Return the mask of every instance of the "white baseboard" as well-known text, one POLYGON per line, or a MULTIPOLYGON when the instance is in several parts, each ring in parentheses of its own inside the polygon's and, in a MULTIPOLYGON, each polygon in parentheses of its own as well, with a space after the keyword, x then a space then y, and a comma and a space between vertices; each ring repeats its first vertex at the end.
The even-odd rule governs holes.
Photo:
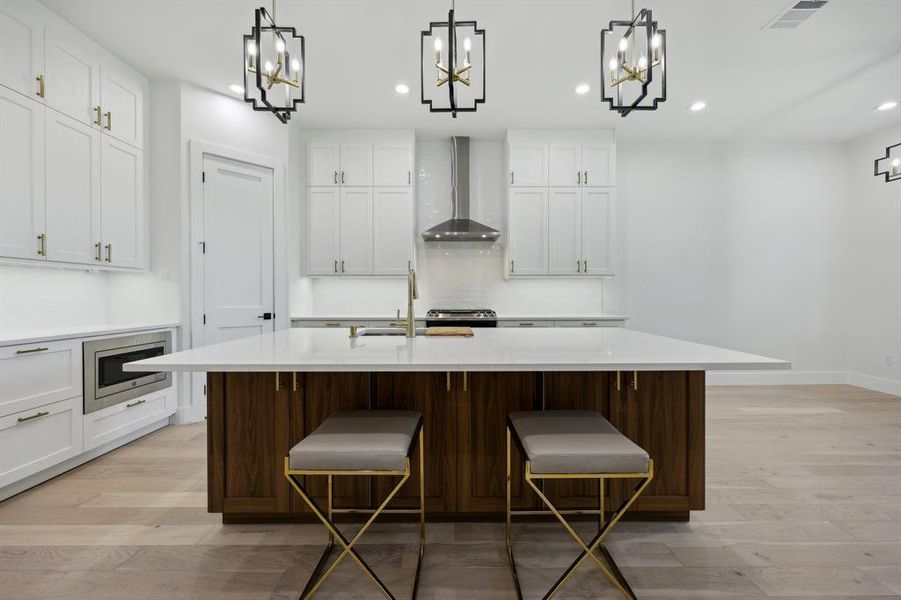
POLYGON ((100 456, 135 440, 163 427, 169 425, 169 416, 156 422, 150 424, 123 437, 86 452, 34 474, 0 489, 0 502, 51 479, 100 456))
POLYGON ((785 371, 711 371, 707 373, 706 380, 707 385, 715 386, 720 385, 802 385, 847 384, 889 394, 901 396, 901 381, 897 381, 863 374, 843 371, 800 371, 789 370, 785 371))

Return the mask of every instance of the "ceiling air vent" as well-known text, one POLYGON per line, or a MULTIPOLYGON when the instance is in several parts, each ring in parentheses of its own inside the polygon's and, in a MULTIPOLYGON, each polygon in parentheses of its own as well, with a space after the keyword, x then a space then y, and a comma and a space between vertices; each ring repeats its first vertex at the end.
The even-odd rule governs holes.
POLYGON ((800 25, 828 3, 828 0, 802 0, 793 4, 765 26, 764 29, 793 29, 799 27, 800 25))

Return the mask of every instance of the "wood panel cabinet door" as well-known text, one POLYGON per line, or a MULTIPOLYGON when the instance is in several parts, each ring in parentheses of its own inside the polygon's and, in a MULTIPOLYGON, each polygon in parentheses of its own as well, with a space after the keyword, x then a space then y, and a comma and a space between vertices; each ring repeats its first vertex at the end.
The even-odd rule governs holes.
POLYGON ((339 272, 343 274, 371 274, 373 269, 373 192, 372 188, 341 188, 340 193, 340 257, 339 272))
POLYGON ((104 264, 115 266, 137 268, 142 267, 144 230, 143 175, 143 152, 108 136, 102 136, 101 147, 101 231, 103 240, 104 264))
MULTIPOLYGON (((290 393, 287 386, 281 386, 276 392, 274 373, 252 372, 235 373, 209 373, 208 378, 208 453, 209 467, 208 492, 210 512, 220 512, 236 514, 287 512, 289 504, 288 483, 284 475, 284 459, 290 448, 289 441, 290 393)), ((280 381, 285 382, 289 374, 280 374, 280 381)))
POLYGON ((580 214, 582 190, 576 186, 567 188, 550 188, 548 198, 548 271, 553 274, 570 274, 574 275, 581 272, 581 239, 580 214))
POLYGON ((43 98, 39 95, 40 83, 37 78, 44 74, 44 24, 38 9, 41 5, 34 3, 19 2, 0 4, 0 85, 6 86, 30 98, 43 102, 43 98))
MULTIPOLYGON (((487 512, 500 513, 505 510, 506 418, 512 412, 540 409, 536 373, 502 372, 452 373, 452 386, 457 398, 458 467, 457 510, 461 512, 487 512)), ((514 445, 511 487, 514 507, 535 506, 538 498, 529 491, 523 477, 523 461, 514 445)))
POLYGON ((48 259, 56 261, 87 264, 100 264, 97 244, 101 241, 100 216, 101 188, 101 135, 98 130, 52 110, 46 110, 46 242, 48 259))
MULTIPOLYGON (((45 153, 45 121, 43 105, 8 89, 0 87, 0 256, 18 258, 45 259, 38 236, 45 233, 45 182, 44 175, 45 153)), ((5 18, 0 12, 0 19, 5 18)))
POLYGON ((578 187, 582 184, 581 163, 581 144, 575 143, 555 143, 548 146, 548 185, 554 187, 578 187))
POLYGON ((510 186, 543 187, 548 185, 548 148, 547 144, 525 143, 511 143, 509 147, 509 162, 510 172, 508 181, 510 186))
MULTIPOLYGON (((611 400, 615 392, 615 374, 607 372, 546 372, 543 376, 544 410, 587 410, 596 411, 615 424, 611 409, 611 400)), ((544 489, 549 498, 558 507, 572 509, 597 508, 598 504, 599 482, 590 480, 545 480, 544 489)), ((607 483, 604 487, 604 509, 610 511, 616 508, 620 501, 618 485, 607 483)))
POLYGON ((340 210, 339 189, 334 187, 317 187, 308 189, 308 197, 307 228, 308 234, 307 257, 307 272, 311 275, 330 275, 338 273, 338 261, 340 253, 339 239, 340 223, 340 210))
MULTIPOLYGON (((457 446, 458 440, 456 414, 453 392, 447 390, 447 373, 378 373, 374 375, 374 381, 372 405, 374 409, 416 410, 423 414, 423 429, 426 459, 426 513, 450 513, 456 509, 457 481, 457 446)), ((394 504, 398 506, 419 507, 419 465, 418 452, 413 456, 412 467, 413 475, 398 493, 394 504)), ((400 478, 377 477, 375 481, 376 503, 381 502, 400 478)))
POLYGON ((339 152, 339 143, 311 142, 308 147, 308 186, 323 186, 330 187, 339 185, 339 171, 340 167, 339 152))
POLYGON ((405 275, 412 259, 413 245, 413 218, 412 191, 408 186, 398 188, 378 188, 374 189, 373 210, 373 270, 374 274, 405 275))
MULTIPOLYGON (((703 508, 704 486, 704 372, 637 372, 637 390, 635 373, 623 374, 622 393, 615 397, 619 405, 618 428, 637 444, 646 450, 655 463, 655 478, 636 503, 636 509, 640 511, 685 511, 703 508)), ((630 489, 634 482, 626 482, 630 489)))
POLYGON ((582 274, 609 275, 614 273, 613 262, 613 237, 615 233, 615 228, 613 223, 614 193, 613 188, 602 188, 586 187, 581 190, 581 212, 579 227, 579 233, 581 248, 581 257, 583 261, 582 274))
POLYGON ((508 253, 509 257, 508 272, 512 275, 523 275, 546 274, 548 270, 548 257, 547 242, 548 238, 547 211, 548 194, 547 189, 535 188, 511 188, 508 209, 508 253))
POLYGON ((615 186, 615 153, 613 147, 606 144, 594 143, 582 145, 582 167, 583 175, 582 184, 588 186, 615 186))
POLYGON ((54 25, 45 29, 45 96, 47 105, 85 124, 98 126, 95 107, 100 106, 100 66, 96 49, 76 31, 54 25))
POLYGON ((339 181, 342 186, 365 187, 373 185, 373 144, 368 143, 340 143, 340 176, 339 181))
POLYGON ((140 77, 124 67, 107 63, 102 66, 101 91, 102 125, 109 135, 136 148, 143 148, 143 114, 144 94, 140 77))
POLYGON ((411 143, 381 143, 374 146, 374 186, 390 186, 394 187, 401 186, 412 187, 412 156, 413 152, 411 143))

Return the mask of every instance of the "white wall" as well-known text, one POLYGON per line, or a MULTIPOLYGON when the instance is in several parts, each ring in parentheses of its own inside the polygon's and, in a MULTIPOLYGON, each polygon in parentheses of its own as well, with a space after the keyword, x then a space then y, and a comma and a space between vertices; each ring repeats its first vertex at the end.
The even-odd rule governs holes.
POLYGON ((851 192, 849 199, 847 275, 843 287, 846 291, 847 365, 852 374, 850 382, 901 395, 901 182, 885 182, 882 176, 873 176, 873 163, 876 158, 884 156, 886 147, 901 141, 901 127, 896 126, 858 139, 849 144, 847 158, 851 174, 851 192))

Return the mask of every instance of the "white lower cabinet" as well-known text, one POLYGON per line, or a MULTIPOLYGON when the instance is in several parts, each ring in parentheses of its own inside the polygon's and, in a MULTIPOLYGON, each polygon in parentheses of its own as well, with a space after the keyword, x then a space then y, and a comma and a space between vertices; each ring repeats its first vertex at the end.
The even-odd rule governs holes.
POLYGON ((61 340, 63 341, 41 342, 0 348, 0 417, 33 409, 54 402, 82 395, 82 340, 61 340))
POLYGON ((82 398, 79 396, 0 418, 0 488, 34 474, 79 454, 83 452, 82 409, 82 398))
POLYGON ((169 416, 175 412, 175 396, 171 387, 153 393, 88 414, 84 416, 84 449, 87 451, 122 437, 169 416))

